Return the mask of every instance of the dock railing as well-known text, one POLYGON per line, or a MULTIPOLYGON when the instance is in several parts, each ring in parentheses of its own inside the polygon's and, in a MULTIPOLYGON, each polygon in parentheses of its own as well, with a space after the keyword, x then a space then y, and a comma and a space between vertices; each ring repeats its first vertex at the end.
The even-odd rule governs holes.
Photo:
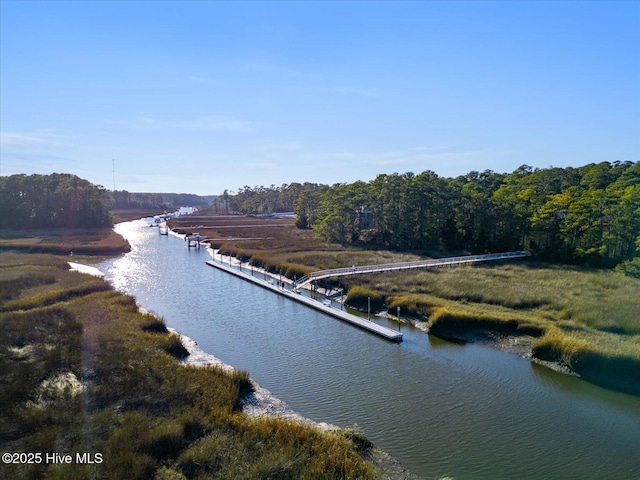
POLYGON ((531 252, 525 251, 517 251, 513 252, 508 252, 476 255, 462 256, 423 260, 408 262, 403 262, 384 264, 346 267, 316 271, 302 277, 295 283, 294 290, 298 290, 308 283, 325 278, 352 275, 409 269, 435 267, 458 264, 491 261, 525 257, 531 256, 531 252))

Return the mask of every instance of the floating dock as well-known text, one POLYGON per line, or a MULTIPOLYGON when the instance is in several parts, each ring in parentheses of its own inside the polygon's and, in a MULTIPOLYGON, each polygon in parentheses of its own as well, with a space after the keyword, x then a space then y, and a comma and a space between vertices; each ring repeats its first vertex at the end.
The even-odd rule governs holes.
POLYGON ((325 305, 320 302, 291 291, 272 284, 267 281, 253 276, 230 266, 214 260, 206 262, 207 264, 260 286, 297 302, 334 317, 394 342, 401 342, 403 337, 401 332, 376 324, 376 323, 341 310, 325 305))

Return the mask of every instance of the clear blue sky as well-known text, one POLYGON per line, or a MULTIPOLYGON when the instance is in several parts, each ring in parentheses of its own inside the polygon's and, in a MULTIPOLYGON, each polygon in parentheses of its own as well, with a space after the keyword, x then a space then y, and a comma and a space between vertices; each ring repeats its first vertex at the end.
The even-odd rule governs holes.
POLYGON ((578 166, 593 162, 640 159, 640 1, 502 1, 346 2, 72 1, 68 2, 0 0, 0 175, 62 172, 74 174, 113 189, 112 162, 115 158, 116 189, 143 192, 159 191, 215 194, 241 187, 307 181, 329 183, 370 180, 380 173, 433 171, 448 178, 476 170, 510 172, 524 163, 535 167, 578 166))

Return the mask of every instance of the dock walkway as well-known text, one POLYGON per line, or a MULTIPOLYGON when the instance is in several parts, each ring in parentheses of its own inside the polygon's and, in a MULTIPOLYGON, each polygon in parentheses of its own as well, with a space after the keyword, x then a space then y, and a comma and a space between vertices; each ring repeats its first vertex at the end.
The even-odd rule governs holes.
POLYGON ((298 290, 308 283, 321 279, 332 277, 363 274, 398 270, 402 270, 431 267, 439 267, 449 265, 502 260, 532 256, 529 251, 517 251, 515 252, 509 252, 488 254, 463 256, 395 263, 371 265, 348 267, 316 271, 303 277, 298 280, 294 290, 298 290))
POLYGON ((402 333, 377 324, 376 323, 341 310, 325 305, 318 301, 304 296, 301 294, 287 290, 262 279, 253 276, 223 263, 214 260, 205 262, 209 265, 241 278, 273 292, 284 296, 302 304, 351 324, 360 328, 378 335, 388 340, 395 342, 402 342, 402 333))

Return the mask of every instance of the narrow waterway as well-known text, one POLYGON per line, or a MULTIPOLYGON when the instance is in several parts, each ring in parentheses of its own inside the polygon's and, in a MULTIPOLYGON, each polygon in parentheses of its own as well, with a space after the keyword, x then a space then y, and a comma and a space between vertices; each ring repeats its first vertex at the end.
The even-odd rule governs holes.
POLYGON ((462 346, 434 339, 417 329, 403 327, 404 341, 396 345, 205 264, 211 258, 205 249, 188 249, 185 241, 174 236, 162 236, 145 220, 119 224, 115 229, 131 243, 132 251, 128 255, 96 265, 116 288, 136 297, 140 306, 164 318, 169 326, 194 339, 200 348, 236 368, 250 371, 250 376, 305 417, 345 427, 356 425, 368 438, 395 457, 412 472, 428 478, 450 475, 456 479, 640 479, 640 398, 606 390, 537 365, 516 356, 474 345, 462 346))

